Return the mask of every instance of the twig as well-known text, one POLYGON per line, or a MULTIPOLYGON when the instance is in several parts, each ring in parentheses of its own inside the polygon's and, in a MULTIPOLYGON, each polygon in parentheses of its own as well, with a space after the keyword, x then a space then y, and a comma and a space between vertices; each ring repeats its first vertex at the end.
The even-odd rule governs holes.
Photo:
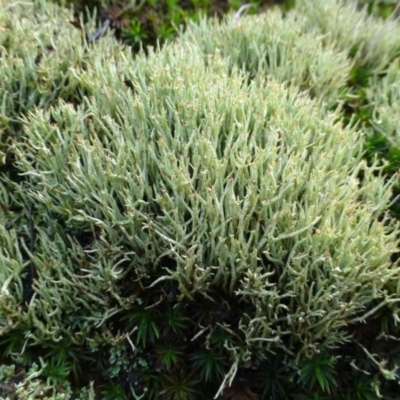
POLYGON ((100 37, 108 27, 110 24, 110 19, 106 19, 100 27, 91 35, 87 38, 87 42, 88 44, 92 43, 100 37))
POLYGON ((397 15, 397 11, 399 11, 400 7, 400 0, 396 5, 394 9, 388 19, 388 21, 392 21, 397 19, 399 18, 395 18, 396 13, 397 15))
POLYGON ((378 44, 379 42, 386 33, 392 29, 393 25, 394 24, 400 21, 400 15, 395 18, 395 16, 397 12, 400 8, 400 1, 399 1, 388 19, 387 20, 389 23, 385 29, 379 34, 375 36, 376 37, 372 39, 367 47, 367 52, 369 52, 371 48, 378 44))
MULTIPOLYGON (((112 19, 108 18, 103 21, 103 22, 99 28, 91 35, 87 38, 87 42, 88 44, 92 43, 98 39, 105 31, 110 25, 112 19)), ((134 4, 130 4, 126 6, 118 13, 117 13, 113 19, 117 20, 118 19, 125 13, 130 10, 137 10, 141 8, 145 2, 145 0, 142 0, 140 4, 137 6, 132 5, 134 4)))
POLYGON ((248 9, 256 6, 253 4, 245 4, 241 6, 235 14, 234 16, 234 20, 236 20, 240 18, 244 11, 248 10, 248 9))

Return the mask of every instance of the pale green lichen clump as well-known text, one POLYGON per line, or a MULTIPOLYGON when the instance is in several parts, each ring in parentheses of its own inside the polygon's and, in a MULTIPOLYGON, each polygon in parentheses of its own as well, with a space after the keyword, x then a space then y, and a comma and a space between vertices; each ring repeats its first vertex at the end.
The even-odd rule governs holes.
MULTIPOLYGON (((3 79, 1 86, 4 159, 13 158, 12 171, 0 175, 1 222, 0 229, 0 336, 15 343, 8 354, 14 362, 26 363, 31 351, 49 351, 64 343, 70 370, 82 352, 87 356, 126 343, 133 359, 142 340, 139 325, 120 332, 115 319, 135 310, 144 294, 170 281, 176 284, 175 303, 198 302, 216 297, 247 305, 236 327, 225 327, 240 338, 240 346, 225 344, 232 366, 224 372, 218 394, 233 380, 238 369, 273 351, 283 351, 295 364, 325 349, 337 347, 348 339, 345 327, 399 301, 399 267, 390 258, 397 250, 397 225, 387 214, 393 180, 386 183, 377 166, 362 161, 363 132, 341 123, 339 110, 328 111, 326 107, 338 104, 353 62, 346 56, 346 46, 336 52, 337 39, 305 31, 309 21, 303 14, 292 14, 284 21, 278 12, 218 25, 206 22, 162 49, 133 57, 109 36, 90 47, 83 43, 80 33, 47 10, 42 2, 11 5, 1 0, 0 24, 13 27, 12 36, 2 30, 1 49, 3 79), (33 295, 25 307, 26 268, 34 268, 33 295), (33 9, 39 14, 37 25, 31 22, 33 9), (138 281, 142 286, 142 295, 137 294, 138 281), (298 29, 304 31, 298 40, 298 29)), ((44 360, 28 384, 46 369, 44 360)), ((194 332, 200 337, 206 328, 199 323, 194 332)))

